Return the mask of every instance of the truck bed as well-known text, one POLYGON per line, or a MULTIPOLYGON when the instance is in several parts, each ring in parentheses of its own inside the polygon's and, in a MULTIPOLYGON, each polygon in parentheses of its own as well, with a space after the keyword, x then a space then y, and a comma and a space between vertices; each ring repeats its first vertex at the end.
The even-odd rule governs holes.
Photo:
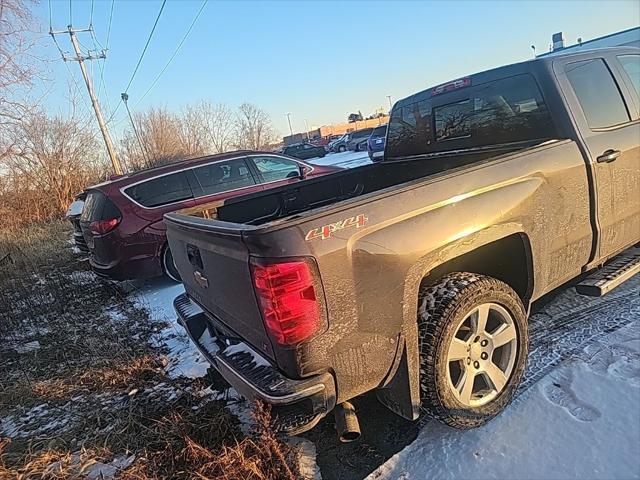
POLYGON ((513 144, 464 152, 450 152, 400 161, 376 163, 264 191, 216 202, 201 205, 177 212, 180 215, 187 215, 237 224, 254 225, 262 225, 279 219, 368 194, 442 172, 447 171, 483 160, 492 158, 531 146, 532 145, 513 144))

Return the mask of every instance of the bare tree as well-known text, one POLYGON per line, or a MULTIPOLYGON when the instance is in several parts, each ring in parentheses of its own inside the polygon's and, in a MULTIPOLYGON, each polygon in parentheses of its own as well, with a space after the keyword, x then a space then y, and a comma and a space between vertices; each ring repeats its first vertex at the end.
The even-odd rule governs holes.
POLYGON ((206 130, 206 113, 198 104, 194 106, 188 104, 183 111, 181 116, 178 120, 180 125, 180 137, 183 147, 188 151, 196 155, 202 155, 210 151, 210 144, 206 130))
POLYGON ((276 140, 276 135, 271 123, 271 121, 267 113, 255 105, 248 103, 243 103, 238 109, 236 116, 236 146, 242 149, 261 150, 266 148, 276 140))
POLYGON ((232 110, 224 103, 213 104, 207 101, 203 101, 195 107, 201 112, 203 120, 204 128, 207 135, 209 150, 215 153, 222 153, 228 151, 233 147, 234 131, 234 119, 232 110))
POLYGON ((11 218, 19 222, 40 221, 62 215, 75 194, 104 177, 106 165, 104 158, 99 157, 95 136, 84 122, 73 116, 66 118, 31 112, 5 134, 10 138, 13 147, 11 152, 4 157, 0 166, 1 202, 6 210, 12 212, 11 218))
POLYGON ((11 154, 13 146, 12 138, 8 133, 29 110, 29 103, 25 100, 35 72, 33 57, 30 53, 34 45, 30 30, 34 21, 27 6, 30 2, 23 0, 0 0, 0 160, 11 154))
POLYGON ((144 112, 134 114, 134 120, 142 145, 142 149, 132 129, 125 131, 121 143, 121 155, 124 159, 129 170, 138 170, 142 168, 166 164, 198 154, 202 151, 192 145, 186 145, 183 141, 182 121, 179 116, 169 112, 166 108, 152 108, 144 112))
POLYGON ((182 126, 182 137, 184 145, 191 151, 204 153, 222 153, 230 150, 233 146, 235 128, 233 112, 227 105, 221 103, 215 104, 208 101, 202 101, 194 105, 188 105, 184 110, 181 118, 182 126))

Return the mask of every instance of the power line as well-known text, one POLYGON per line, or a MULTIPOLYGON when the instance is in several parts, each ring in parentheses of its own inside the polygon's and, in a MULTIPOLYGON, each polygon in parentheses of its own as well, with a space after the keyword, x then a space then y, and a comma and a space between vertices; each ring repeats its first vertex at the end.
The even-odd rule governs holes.
POLYGON ((105 49, 109 50, 108 49, 110 37, 112 21, 115 2, 115 0, 112 0, 111 5, 107 33, 105 49))
POLYGON ((178 53, 204 9, 209 0, 204 0, 201 6, 193 20, 173 53, 157 76, 154 79, 149 87, 136 103, 135 107, 140 104, 140 103, 154 87, 162 76, 178 53))
MULTIPOLYGON (((157 25, 165 6, 167 0, 163 0, 162 4, 158 13, 155 21, 144 47, 139 59, 128 83, 125 89, 124 93, 128 93, 128 90, 135 77, 149 45, 155 31, 157 25)), ((113 119, 119 108, 122 103, 122 98, 117 105, 114 111, 111 115, 107 122, 108 123, 113 119)))
MULTIPOLYGON (((108 110, 111 111, 111 106, 108 92, 104 78, 104 74, 106 59, 100 64, 100 81, 104 92, 108 110)), ((112 0, 110 9, 109 20, 107 30, 106 42, 103 50, 108 51, 111 30, 115 0, 112 0)))
POLYGON ((144 48, 137 63, 133 73, 125 89, 125 93, 127 93, 129 88, 135 77, 149 45, 152 38, 161 15, 165 6, 167 0, 163 0, 163 2, 157 16, 144 48))

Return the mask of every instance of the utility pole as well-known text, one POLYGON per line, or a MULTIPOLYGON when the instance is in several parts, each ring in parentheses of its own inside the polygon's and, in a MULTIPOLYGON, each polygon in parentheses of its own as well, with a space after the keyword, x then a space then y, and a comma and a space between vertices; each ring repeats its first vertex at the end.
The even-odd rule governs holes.
POLYGON ((89 55, 83 55, 76 37, 76 33, 83 32, 90 32, 92 29, 74 29, 69 24, 66 31, 57 31, 50 30, 50 35, 55 39, 55 35, 64 34, 68 33, 75 52, 75 57, 67 57, 63 52, 62 57, 64 61, 76 61, 78 62, 89 93, 99 126, 103 136, 109 156, 111 160, 115 174, 122 175, 123 171, 122 167, 118 159, 110 136, 105 122, 101 112, 100 106, 96 97, 91 79, 87 72, 84 62, 86 60, 106 59, 106 52, 103 50, 93 56, 89 51, 89 55))
POLYGON ((293 133, 291 123, 290 117, 291 113, 287 113, 285 114, 287 118, 290 131, 290 135, 293 136, 293 133))
POLYGON ((391 101, 392 96, 390 95, 386 95, 387 99, 388 97, 389 106, 390 112, 392 108, 392 99, 391 101))
POLYGON ((138 141, 141 150, 142 156, 147 166, 150 167, 150 165, 147 154, 142 142, 141 137, 140 137, 133 118, 132 117, 130 110, 128 106, 128 99, 129 97, 127 93, 121 93, 121 98, 124 104, 126 109, 133 128, 134 133, 138 141))
POLYGON ((309 129, 307 119, 304 119, 305 126, 306 132, 307 141, 311 140, 310 139, 309 133, 309 129))

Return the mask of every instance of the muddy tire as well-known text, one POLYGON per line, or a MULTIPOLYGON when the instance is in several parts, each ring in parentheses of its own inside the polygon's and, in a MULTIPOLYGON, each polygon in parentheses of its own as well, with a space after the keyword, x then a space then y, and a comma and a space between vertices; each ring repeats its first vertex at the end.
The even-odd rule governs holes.
POLYGON ((468 429, 483 425, 503 410, 511 401, 522 378, 526 363, 528 340, 526 311, 518 295, 505 283, 490 277, 468 273, 450 273, 434 284, 421 287, 419 294, 418 309, 421 402, 423 413, 455 428, 468 429))
POLYGON ((168 245, 164 247, 162 258, 162 266, 164 274, 170 279, 178 283, 182 282, 180 274, 175 265, 173 257, 168 245))

